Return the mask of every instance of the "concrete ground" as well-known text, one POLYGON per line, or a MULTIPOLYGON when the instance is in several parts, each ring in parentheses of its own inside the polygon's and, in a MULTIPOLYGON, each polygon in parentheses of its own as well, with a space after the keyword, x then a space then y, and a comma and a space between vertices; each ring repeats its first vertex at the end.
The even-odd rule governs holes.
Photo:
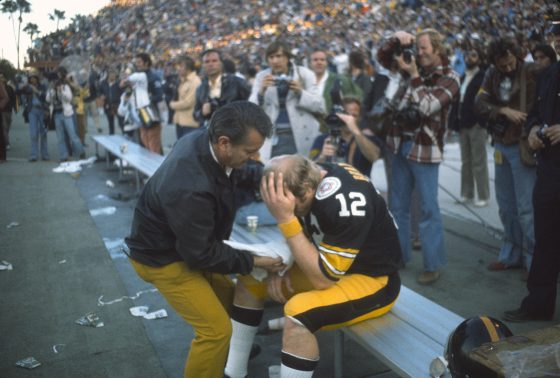
MULTIPOLYGON (((51 162, 27 163, 29 151, 28 129, 19 114, 14 120, 10 134, 11 149, 8 153, 8 162, 0 165, 0 259, 13 264, 13 270, 0 270, 1 303, 0 324, 0 377, 181 377, 189 343, 193 336, 191 328, 182 321, 152 287, 138 278, 119 248, 128 233, 135 201, 133 174, 119 181, 117 168, 100 161, 83 169, 79 175, 52 172, 57 165, 56 134, 52 131, 48 133, 51 162), (130 315, 129 307, 147 304, 151 310, 167 309, 168 318, 147 321, 130 315), (93 310, 104 323, 104 327, 96 328, 75 325, 75 320, 93 310), (42 365, 32 371, 15 366, 17 360, 34 356, 42 365), (107 179, 115 183, 114 187, 107 186, 107 179), (13 221, 20 225, 8 228, 13 221)), ((486 270, 486 265, 498 256, 500 225, 494 196, 489 207, 478 209, 455 204, 459 183, 460 162, 457 144, 446 146, 446 160, 440 169, 440 205, 443 212, 448 263, 440 280, 431 286, 420 286, 415 281, 422 268, 421 254, 417 253, 400 275, 405 285, 464 317, 486 314, 499 318, 504 310, 516 308, 526 292, 520 269, 495 273, 486 270)), ((362 350, 358 345, 348 342, 345 352, 345 377, 396 376, 389 370, 362 350)), ((267 377, 268 366, 279 363, 281 335, 271 334, 256 337, 264 351, 250 363, 250 377, 267 377)), ((315 377, 330 377, 333 373, 332 332, 320 332, 318 336, 321 350, 321 361, 315 377)), ((553 321, 507 325, 516 333, 542 328, 557 323, 553 321)), ((163 133, 164 149, 168 152, 175 139, 174 128, 166 127, 163 133)), ((95 155, 91 133, 97 132, 89 118, 88 156, 95 155)), ((280 316, 281 307, 270 304, 265 313, 266 319, 280 316)), ((377 162, 373 181, 382 188, 382 183, 377 162)), ((103 132, 107 133, 106 121, 102 120, 103 132)), ((489 165, 493 173, 491 155, 489 165)))

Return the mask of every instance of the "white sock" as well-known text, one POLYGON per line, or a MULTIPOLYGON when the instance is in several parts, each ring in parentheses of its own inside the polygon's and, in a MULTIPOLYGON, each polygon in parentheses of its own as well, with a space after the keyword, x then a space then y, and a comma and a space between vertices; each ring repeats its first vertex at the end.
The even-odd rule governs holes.
POLYGON ((312 378, 313 374, 313 371, 307 371, 297 370, 286 366, 286 365, 282 364, 281 366, 280 375, 281 378, 312 378))
POLYGON ((247 376, 247 367, 253 341, 258 329, 258 326, 250 326, 236 321, 232 319, 232 339, 231 337, 229 352, 225 370, 225 374, 232 378, 243 378, 247 376))

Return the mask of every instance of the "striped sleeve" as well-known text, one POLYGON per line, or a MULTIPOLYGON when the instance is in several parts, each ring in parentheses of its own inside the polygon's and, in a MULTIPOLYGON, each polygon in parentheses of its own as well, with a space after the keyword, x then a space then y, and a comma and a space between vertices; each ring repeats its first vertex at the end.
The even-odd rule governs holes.
POLYGON ((358 249, 348 248, 341 248, 323 243, 320 243, 319 247, 320 265, 321 269, 326 276, 333 280, 337 280, 343 276, 352 264, 359 251, 358 249))

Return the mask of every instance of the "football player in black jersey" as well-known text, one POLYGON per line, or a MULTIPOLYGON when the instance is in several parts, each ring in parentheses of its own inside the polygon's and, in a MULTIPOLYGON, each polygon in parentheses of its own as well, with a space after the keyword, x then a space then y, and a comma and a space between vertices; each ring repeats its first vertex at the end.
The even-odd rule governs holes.
POLYGON ((402 257, 395 224, 384 201, 368 178, 348 164, 317 164, 300 155, 284 155, 273 159, 266 165, 261 184, 261 195, 286 239, 295 260, 293 267, 283 277, 275 274, 262 283, 249 276, 240 277, 237 284, 232 317, 233 333, 225 374, 232 378, 246 376, 249 351, 263 312, 264 299, 268 297, 285 304, 284 311, 286 318, 283 336, 281 376, 300 377, 311 377, 319 359, 319 349, 314 333, 320 329, 330 329, 349 325, 367 319, 383 315, 394 305, 400 290, 400 280, 398 270, 402 265, 402 257))

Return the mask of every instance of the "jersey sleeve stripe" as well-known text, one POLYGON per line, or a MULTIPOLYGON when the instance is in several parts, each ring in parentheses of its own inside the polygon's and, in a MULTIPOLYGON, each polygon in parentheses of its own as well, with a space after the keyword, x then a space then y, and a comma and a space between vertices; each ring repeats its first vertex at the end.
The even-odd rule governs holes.
POLYGON ((356 255, 359 251, 358 249, 352 248, 342 248, 326 244, 321 242, 319 247, 326 252, 334 253, 341 252, 345 252, 349 254, 356 255))
POLYGON ((358 253, 349 253, 337 251, 335 251, 325 248, 321 245, 319 246, 319 250, 320 250, 328 254, 336 255, 342 257, 353 259, 354 259, 357 254, 358 253))
POLYGON ((320 255, 321 260, 324 265, 327 269, 331 275, 337 276, 341 276, 344 275, 345 271, 344 270, 340 270, 335 268, 332 263, 326 256, 322 255, 320 255))

